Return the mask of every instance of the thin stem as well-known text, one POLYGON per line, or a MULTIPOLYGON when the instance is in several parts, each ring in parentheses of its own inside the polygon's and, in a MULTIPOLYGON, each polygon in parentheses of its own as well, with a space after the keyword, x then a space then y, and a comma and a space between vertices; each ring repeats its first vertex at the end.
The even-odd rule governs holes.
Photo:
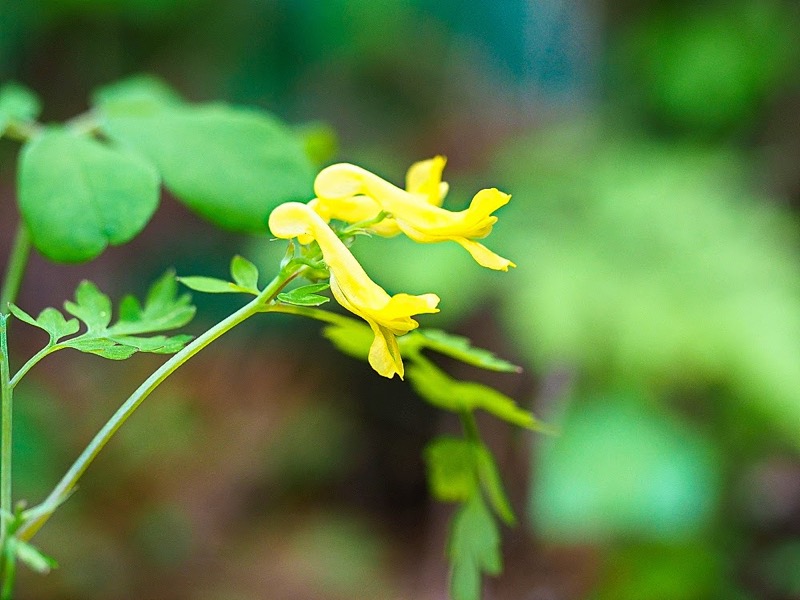
POLYGON ((332 312, 312 307, 307 307, 285 304, 271 304, 261 307, 261 312, 266 312, 288 314, 307 317, 332 324, 346 326, 358 321, 349 317, 332 312))
POLYGON ((301 273, 306 268, 296 266, 282 270, 256 298, 198 337, 168 360, 147 379, 140 386, 120 407, 95 436, 43 502, 38 506, 26 511, 29 519, 19 528, 17 536, 23 540, 29 540, 49 518, 53 512, 70 494, 77 482, 100 451, 109 441, 120 427, 133 413, 147 396, 151 393, 170 375, 182 365, 212 342, 253 315, 263 312, 263 306, 274 298, 286 284, 301 273))
POLYGON ((3 577, 2 589, 0 592, 0 600, 13 600, 13 592, 16 570, 16 550, 13 539, 9 539, 8 547, 4 546, 2 571, 3 577))
POLYGON ((7 313, 8 304, 15 302, 21 283, 31 248, 31 240, 27 229, 23 223, 20 223, 18 227, 14 242, 9 257, 2 287, 2 293, 0 296, 0 312, 7 313))
POLYGON ((0 314, 0 435, 0 541, 6 540, 9 519, 12 518, 11 506, 12 482, 11 476, 12 456, 12 422, 13 392, 10 382, 7 336, 8 314, 0 314))
POLYGON ((26 375, 28 371, 46 356, 58 350, 64 349, 65 346, 58 344, 54 345, 49 345, 41 349, 28 360, 13 376, 10 380, 10 387, 14 389, 21 379, 26 375))

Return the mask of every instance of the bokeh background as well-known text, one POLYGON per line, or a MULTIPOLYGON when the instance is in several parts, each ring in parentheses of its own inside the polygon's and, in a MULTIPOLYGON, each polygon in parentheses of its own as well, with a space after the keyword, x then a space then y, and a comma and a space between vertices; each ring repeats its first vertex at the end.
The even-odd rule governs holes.
MULTIPOLYGON (((522 433, 487 418, 479 426, 498 459, 521 525, 504 533, 505 574, 486 582, 486 599, 691 600, 800 599, 800 8, 791 0, 668 1, 538 0, 0 0, 0 81, 18 80, 44 97, 44 120, 61 121, 85 110, 92 89, 136 73, 156 74, 193 101, 222 100, 264 108, 299 126, 327 124, 339 138, 336 159, 356 162, 400 183, 410 162, 438 154, 448 156, 449 208, 462 208, 479 187, 497 186, 513 195, 488 245, 520 265, 510 273, 481 272, 457 245, 414 247, 400 239, 359 241, 354 251, 389 291, 439 292, 443 311, 424 324, 458 331, 524 366, 524 374, 485 378, 562 431, 556 438, 522 433)), ((445 599, 445 540, 451 508, 429 501, 420 451, 433 434, 457 430, 456 420, 425 405, 400 382, 381 380, 364 365, 335 353, 314 323, 267 317, 233 333, 187 365, 144 404, 86 475, 78 491, 35 540, 62 565, 47 577, 21 572, 19 599, 445 599)), ((34 371, 16 401, 16 485, 21 497, 40 500, 108 416, 160 359, 141 355, 121 365, 85 355, 56 355, 34 371)), ((269 270, 282 250, 263 236, 245 237, 217 231, 166 196, 143 236, 86 266, 56 266, 34 256, 18 303, 30 312, 61 303, 86 276, 114 295, 137 291, 170 266, 185 274, 224 276, 231 255, 241 253, 269 270)), ((6 256, 17 219, 13 198, 16 145, 0 140, 0 251, 6 256)), ((235 300, 197 296, 196 332, 233 308, 235 300)), ((19 326, 13 345, 19 361, 44 341, 19 326)))

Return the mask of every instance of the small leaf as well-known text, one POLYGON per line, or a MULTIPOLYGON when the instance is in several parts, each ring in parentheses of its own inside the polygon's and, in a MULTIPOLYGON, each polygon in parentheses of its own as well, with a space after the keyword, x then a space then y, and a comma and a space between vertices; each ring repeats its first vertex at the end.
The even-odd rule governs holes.
POLYGON ((83 352, 97 355, 107 359, 116 360, 123 360, 128 358, 137 352, 137 348, 133 346, 117 344, 114 340, 107 338, 100 338, 86 337, 81 337, 70 340, 64 343, 64 347, 69 347, 83 352))
POLYGON ((63 129, 48 128, 40 135, 26 143, 21 153, 19 172, 19 207, 36 249, 52 260, 67 262, 87 261, 99 255, 109 244, 118 245, 130 241, 144 228, 156 209, 159 201, 159 177, 153 166, 132 152, 110 146, 63 129))
POLYGON ((467 440, 453 437, 441 436, 436 439, 425 448, 424 457, 427 465, 428 481, 433 496, 438 500, 446 502, 463 502, 467 500, 475 493, 477 485, 475 453, 475 445, 467 440))
POLYGON ((0 136, 4 132, 9 122, 13 120, 26 121, 32 121, 37 117, 40 111, 40 102, 38 97, 31 91, 25 87, 13 82, 3 85, 0 89, 0 136))
POLYGON ((8 306, 8 308, 12 315, 18 319, 28 324, 39 328, 43 328, 35 319, 26 312, 11 302, 8 306))
POLYGON ((500 532, 480 493, 475 493, 459 510, 454 517, 448 542, 448 555, 451 565, 451 587, 450 592, 453 600, 481 600, 481 574, 498 575, 502 569, 502 561, 500 551, 500 532))
POLYGON ((335 325, 327 326, 322 330, 323 335, 327 338, 343 353, 354 358, 366 361, 368 358, 369 350, 374 338, 374 335, 368 326, 354 320, 347 325, 335 325))
POLYGON ((330 287, 328 283, 319 283, 299 287, 287 292, 278 294, 278 300, 284 303, 301 306, 318 306, 331 300, 327 297, 319 295, 316 292, 322 291, 330 287))
POLYGON ((516 522, 516 518, 503 486, 499 471, 492 455, 488 449, 482 445, 476 445, 474 448, 474 456, 477 462, 477 470, 481 485, 497 515, 508 525, 514 525, 516 522))
POLYGON ((102 117, 101 128, 110 138, 135 149, 157 166, 167 188, 179 199, 200 215, 224 228, 246 232, 265 232, 268 215, 279 204, 289 201, 306 201, 312 197, 313 168, 300 139, 287 127, 269 114, 220 104, 200 106, 180 105, 163 105, 147 114, 122 114, 99 107, 102 117))
POLYGON ((57 562, 52 558, 42 553, 40 550, 24 541, 14 538, 15 542, 15 549, 16 555, 20 561, 39 574, 47 574, 53 569, 58 567, 57 562))
POLYGON ((100 291, 95 284, 87 280, 83 280, 78 286, 75 293, 76 302, 66 301, 64 305, 67 312, 78 318, 85 323, 89 332, 98 332, 105 331, 112 318, 112 305, 109 297, 100 291))
POLYGON ((235 255, 232 260, 230 269, 233 280, 237 285, 258 295, 258 281, 259 273, 258 269, 253 263, 239 255, 235 255))
POLYGON ((49 333, 53 342, 56 342, 62 338, 77 333, 79 329, 79 324, 77 319, 71 319, 67 320, 60 311, 54 308, 45 308, 39 315, 37 319, 39 326, 49 333))
POLYGON ((232 283, 221 279, 202 276, 188 276, 176 278, 180 283, 193 290, 205 293, 238 293, 242 291, 239 287, 232 283))
POLYGON ((188 294, 178 296, 178 287, 174 273, 167 272, 151 286, 143 308, 134 297, 126 297, 120 305, 120 320, 108 330, 114 336, 148 333, 175 329, 183 326, 191 320, 195 313, 195 307, 190 304, 190 298, 188 294))
POLYGON ((440 408, 455 412, 462 412, 481 409, 512 424, 529 429, 542 431, 549 430, 548 426, 538 421, 530 412, 518 407, 513 399, 490 387, 479 383, 461 381, 451 378, 432 363, 418 357, 406 370, 406 374, 414 390, 427 401, 440 408))
POLYGON ((520 372, 521 368, 503 359, 499 358, 487 350, 473 347, 468 338, 451 334, 437 329, 426 329, 415 332, 423 339, 415 340, 422 346, 469 364, 490 370, 505 372, 520 372))

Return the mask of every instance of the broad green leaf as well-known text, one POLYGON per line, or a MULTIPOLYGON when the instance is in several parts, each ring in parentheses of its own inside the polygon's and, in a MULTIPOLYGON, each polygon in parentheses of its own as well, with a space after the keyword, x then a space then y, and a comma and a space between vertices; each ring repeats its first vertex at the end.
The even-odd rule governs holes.
POLYGON ((500 534, 497 526, 480 493, 475 493, 458 511, 453 520, 448 543, 448 555, 451 565, 450 593, 453 600, 481 600, 481 574, 498 575, 502 569, 502 561, 500 551, 500 534))
POLYGON ((40 103, 39 99, 33 92, 21 85, 14 83, 8 83, 0 87, 0 136, 4 132, 9 122, 13 120, 26 121, 34 120, 38 115, 40 111, 40 103))
POLYGON ((354 320, 347 325, 335 325, 327 326, 322 330, 323 335, 327 338, 343 353, 354 358, 366 361, 368 357, 370 347, 373 341, 374 336, 369 327, 357 321, 354 320))
POLYGON ((138 75, 101 88, 95 91, 93 95, 93 104, 108 114, 135 115, 150 114, 164 106, 181 104, 182 100, 176 92, 161 80, 149 75, 138 75))
POLYGON ((53 569, 58 567, 57 562, 52 558, 42 553, 40 550, 24 541, 14 538, 16 556, 22 562, 39 574, 47 574, 53 569))
POLYGON ((299 287, 287 292, 278 294, 278 300, 285 303, 301 306, 318 306, 331 300, 327 297, 315 293, 329 288, 329 283, 318 283, 299 287))
POLYGON ((159 197, 159 179, 154 167, 135 154, 62 129, 49 128, 41 135, 26 143, 21 154, 19 173, 19 206, 35 247, 49 259, 66 262, 80 262, 96 258, 109 244, 118 245, 129 241, 143 229, 157 208, 159 197))
POLYGON ((428 361, 418 359, 406 368, 406 374, 414 390, 427 401, 440 408, 455 412, 462 412, 480 409, 490 413, 497 417, 515 425, 533 430, 545 430, 549 428, 537 420, 530 412, 518 407, 514 400, 494 389, 480 383, 455 380, 428 361))
POLYGON ((484 445, 474 445, 474 455, 479 479, 483 490, 496 514, 508 525, 516 524, 516 518, 503 486, 499 471, 491 452, 484 445))
POLYGON ((193 290, 205 293, 239 293, 243 291, 241 288, 230 282, 221 279, 203 276, 187 276, 176 278, 180 283, 193 290))
POLYGON ((424 457, 427 467, 428 481, 433 496, 438 500, 446 502, 463 502, 467 500, 475 493, 477 486, 477 477, 475 445, 467 440, 453 437, 441 436, 432 441, 424 450, 424 457))
POLYGON ((176 352, 183 348, 187 342, 192 339, 192 335, 187 335, 165 336, 161 335, 145 337, 139 336, 130 336, 116 335, 111 339, 116 343, 132 347, 139 351, 160 354, 171 354, 176 352))
POLYGON ((219 104, 199 106, 163 106, 147 115, 126 114, 100 109, 103 131, 111 138, 134 148, 157 165, 166 186, 174 195, 199 214, 220 226, 237 231, 262 232, 266 230, 267 217, 273 208, 286 201, 306 201, 312 197, 312 165, 304 150, 302 141, 274 117, 262 112, 219 104))
POLYGON ((433 329, 422 329, 414 332, 423 338, 418 342, 425 347, 463 362, 486 369, 503 372, 521 372, 520 367, 496 356, 490 351, 472 346, 468 338, 451 334, 441 330, 433 329))
POLYGON ((235 284, 256 294, 259 292, 258 287, 258 282, 259 272, 257 267, 253 263, 241 256, 237 255, 232 258, 230 269, 233 280, 235 284))

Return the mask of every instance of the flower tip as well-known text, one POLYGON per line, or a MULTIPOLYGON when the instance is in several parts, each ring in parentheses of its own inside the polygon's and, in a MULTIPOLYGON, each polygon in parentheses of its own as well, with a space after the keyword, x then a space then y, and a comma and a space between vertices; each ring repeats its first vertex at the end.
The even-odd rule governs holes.
POLYGON ((328 199, 335 199, 351 197, 360 193, 362 186, 362 180, 359 167, 348 163, 338 163, 327 167, 318 174, 314 182, 314 192, 318 197, 328 199))

